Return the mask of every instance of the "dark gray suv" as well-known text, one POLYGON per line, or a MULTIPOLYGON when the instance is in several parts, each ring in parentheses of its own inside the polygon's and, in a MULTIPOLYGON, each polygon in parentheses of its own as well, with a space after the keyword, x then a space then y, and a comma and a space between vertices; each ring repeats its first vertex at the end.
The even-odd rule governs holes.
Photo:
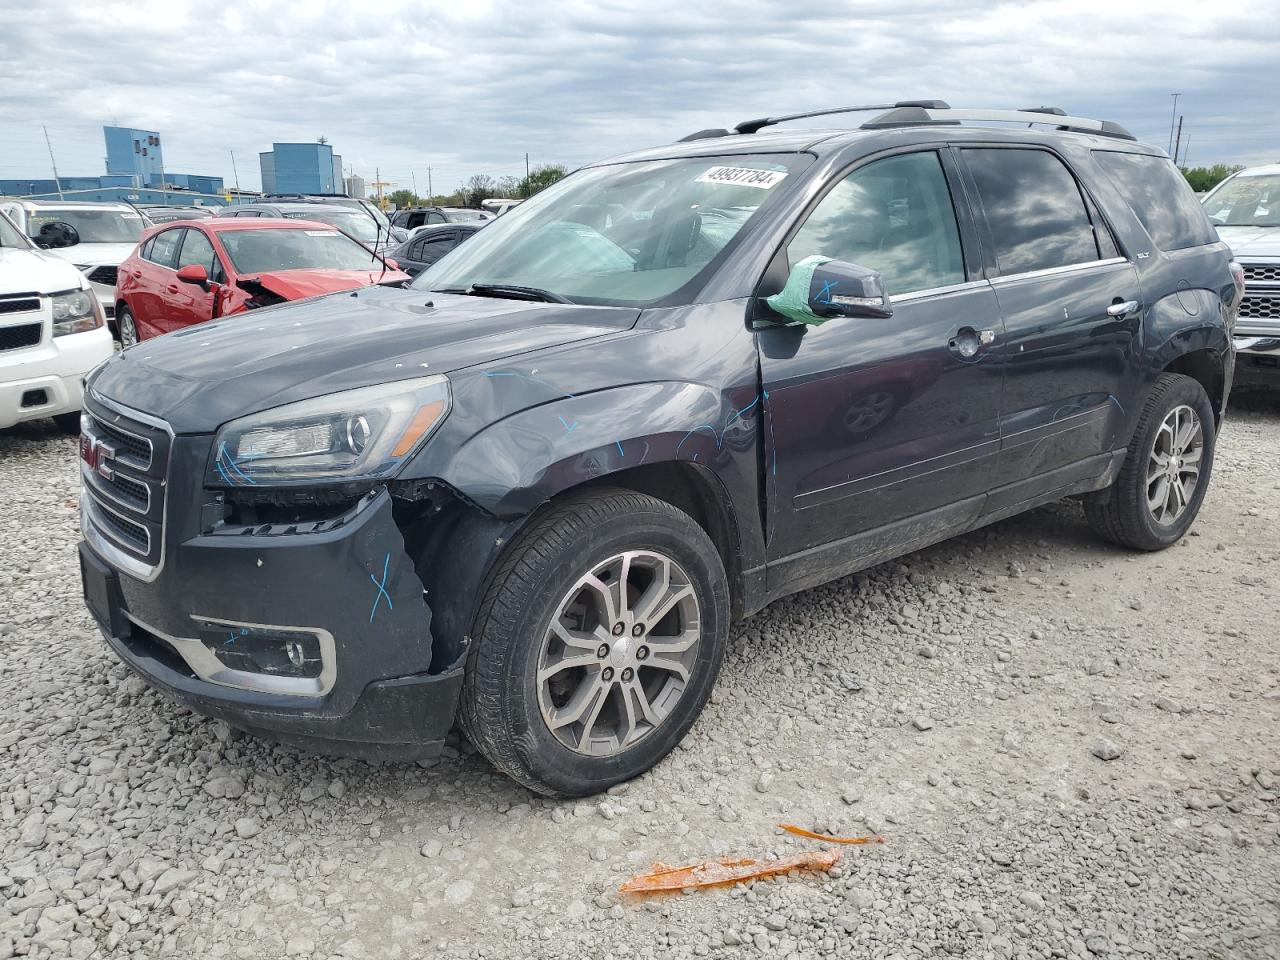
POLYGON ((403 289, 369 288, 218 320, 114 356, 93 375, 85 397, 81 554, 85 599, 114 652, 149 683, 232 725, 331 752, 410 759, 435 754, 454 720, 498 768, 541 793, 587 794, 642 773, 675 747, 710 696, 732 622, 779 598, 1065 496, 1077 497, 1098 534, 1133 549, 1161 550, 1185 534, 1205 497, 1233 373, 1232 329, 1244 280, 1170 159, 1113 124, 1044 111, 962 111, 928 102, 896 105, 855 129, 756 132, 790 118, 753 121, 583 168, 485 227, 403 289))

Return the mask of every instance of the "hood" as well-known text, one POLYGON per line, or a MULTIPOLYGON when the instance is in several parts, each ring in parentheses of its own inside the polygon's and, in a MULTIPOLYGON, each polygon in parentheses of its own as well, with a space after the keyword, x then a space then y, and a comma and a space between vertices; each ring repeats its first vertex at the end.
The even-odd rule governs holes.
POLYGON ((237 284, 253 293, 252 284, 259 284, 271 292, 288 300, 297 300, 382 283, 404 282, 411 278, 406 274, 388 269, 384 272, 380 268, 375 270, 294 270, 252 274, 238 278, 237 284))
POLYGON ((83 242, 70 247, 52 248, 44 252, 73 264, 82 265, 103 265, 118 266, 136 249, 137 243, 99 243, 83 242))
POLYGON ((1280 226, 1267 227, 1247 226, 1220 226, 1216 228, 1221 239, 1228 244, 1237 260, 1245 261, 1252 257, 1280 257, 1280 226))
POLYGON ((24 248, 0 247, 0 296, 15 293, 32 293, 49 294, 78 289, 84 285, 84 278, 74 266, 44 251, 35 251, 24 248))
POLYGON ((117 355, 102 367, 91 385, 99 394, 168 421, 176 433, 210 433, 228 420, 283 404, 344 390, 461 369, 545 348, 578 342, 630 330, 640 315, 635 308, 581 306, 432 293, 428 291, 371 287, 319 299, 249 311, 149 340, 117 355))

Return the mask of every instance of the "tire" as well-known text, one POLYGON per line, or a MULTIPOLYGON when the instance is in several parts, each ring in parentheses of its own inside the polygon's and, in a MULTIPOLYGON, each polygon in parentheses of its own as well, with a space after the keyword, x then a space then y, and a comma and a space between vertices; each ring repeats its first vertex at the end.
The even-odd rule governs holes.
POLYGON ((122 351, 138 344, 138 337, 136 323, 128 307, 122 304, 117 310, 116 321, 119 331, 119 340, 122 351))
POLYGON ((723 659, 730 619, 728 585, 721 560, 710 538, 687 514, 654 497, 619 489, 599 489, 552 505, 516 538, 488 580, 474 627, 460 705, 461 726, 472 743, 494 766, 529 789, 548 796, 586 796, 639 775, 659 762, 684 736, 705 705, 723 659), (644 614, 660 609, 659 596, 678 597, 666 615, 646 624, 644 614), (625 607, 618 611, 616 584, 625 577, 630 589, 625 607), (605 591, 583 584, 592 573, 605 591), (609 601, 620 619, 607 624, 609 601), (666 560, 666 580, 657 578, 666 560), (696 631, 692 645, 680 649, 696 631), (563 723, 578 714, 580 722, 563 723))
POLYGON ((80 421, 81 415, 79 411, 54 415, 52 418, 61 432, 71 435, 79 435, 80 431, 80 421))
POLYGON ((1184 375, 1165 373, 1157 379, 1148 396, 1129 446, 1124 464, 1113 486, 1085 500, 1085 514, 1094 532, 1106 540, 1135 549, 1150 551, 1161 550, 1177 542, 1194 523, 1210 481, 1216 442, 1214 413, 1201 383, 1184 375), (1175 463, 1167 469, 1179 473, 1179 489, 1175 489, 1169 472, 1160 468, 1157 458, 1170 450, 1170 441, 1176 441, 1171 419, 1178 412, 1179 435, 1188 435, 1187 450, 1171 453, 1175 463), (1196 434, 1189 434, 1187 411, 1193 413, 1199 432, 1198 454, 1195 450, 1196 434), (1197 465, 1193 487, 1188 491, 1189 466, 1197 465), (1151 505, 1152 499, 1164 505, 1163 513, 1151 505))

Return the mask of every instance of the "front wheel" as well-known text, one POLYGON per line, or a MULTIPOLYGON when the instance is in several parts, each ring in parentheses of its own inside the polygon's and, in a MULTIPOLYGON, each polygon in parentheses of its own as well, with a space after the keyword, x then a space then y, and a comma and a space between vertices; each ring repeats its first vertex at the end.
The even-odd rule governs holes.
POLYGON ((729 626, 728 586, 720 557, 708 536, 689 516, 663 501, 626 490, 599 490, 554 505, 516 540, 492 577, 477 616, 461 702, 461 723, 470 740, 496 767, 530 789, 548 795, 587 796, 634 777, 656 764, 680 741, 703 708, 721 665, 729 626))
POLYGON ((1180 374, 1162 374, 1153 386, 1128 449, 1125 462, 1113 486, 1085 501, 1086 515, 1095 533, 1113 542, 1136 549, 1159 550, 1174 544, 1184 535, 1196 517, 1208 487, 1213 463, 1216 439, 1213 409, 1200 382, 1180 374))

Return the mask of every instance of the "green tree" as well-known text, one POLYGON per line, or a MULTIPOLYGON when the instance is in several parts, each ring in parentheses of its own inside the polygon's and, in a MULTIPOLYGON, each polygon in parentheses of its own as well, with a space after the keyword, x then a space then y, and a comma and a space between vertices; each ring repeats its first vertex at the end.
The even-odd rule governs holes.
POLYGON ((532 196, 566 176, 568 171, 562 164, 547 164, 534 167, 528 176, 519 181, 519 197, 527 198, 532 196))
POLYGON ((484 174, 475 174, 466 183, 464 193, 466 207, 479 208, 482 200, 499 195, 497 185, 491 176, 484 174))
POLYGON ((1229 165, 1220 163, 1209 167, 1180 168, 1185 178, 1195 192, 1206 192, 1219 184, 1229 176, 1243 169, 1243 165, 1229 165))
POLYGON ((400 189, 386 195, 387 202, 395 205, 398 209, 402 209, 417 206, 419 203, 419 198, 411 191, 407 189, 400 189))

